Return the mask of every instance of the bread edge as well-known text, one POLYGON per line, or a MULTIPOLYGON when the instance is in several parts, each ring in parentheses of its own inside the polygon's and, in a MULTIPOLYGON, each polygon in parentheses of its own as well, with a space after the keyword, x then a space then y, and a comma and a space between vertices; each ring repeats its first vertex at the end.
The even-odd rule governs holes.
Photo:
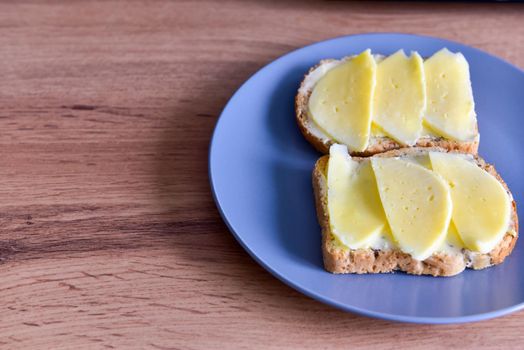
MULTIPOLYGON (((461 273, 466 268, 481 269, 502 263, 512 251, 518 238, 518 219, 515 201, 512 199, 511 225, 500 243, 491 252, 484 254, 478 253, 463 249, 461 254, 449 254, 442 252, 436 253, 423 261, 419 261, 397 249, 385 250, 361 249, 345 249, 333 244, 334 238, 329 222, 329 216, 327 208, 327 166, 329 155, 324 155, 316 162, 313 172, 313 185, 317 214, 322 233, 322 249, 324 266, 327 271, 337 274, 344 273, 387 273, 397 271, 403 271, 407 273, 416 275, 451 276, 461 273), (515 236, 510 232, 515 231, 515 236)), ((394 157, 432 151, 437 151, 451 153, 464 153, 438 148, 405 148, 390 151, 375 156, 379 157, 394 157)), ((477 165, 497 178, 507 192, 511 195, 507 186, 493 166, 487 163, 480 157, 474 156, 477 165)), ((353 158, 359 162, 364 159, 353 158)))
MULTIPOLYGON (((327 154, 331 145, 338 142, 330 138, 324 140, 314 135, 309 126, 310 121, 308 115, 308 104, 312 89, 305 89, 305 83, 308 76, 317 68, 322 65, 333 61, 333 59, 327 59, 321 61, 307 72, 300 84, 295 100, 295 105, 296 121, 302 134, 309 143, 316 149, 323 154, 327 154)), ((479 145, 478 137, 475 141, 465 142, 452 140, 440 137, 434 138, 420 138, 415 145, 409 148, 420 147, 439 147, 448 150, 458 151, 462 153, 477 154, 479 145)), ((375 154, 407 147, 398 143, 394 140, 388 137, 377 137, 375 142, 369 145, 366 150, 359 152, 351 152, 351 156, 370 156, 375 154)), ((341 60, 349 59, 347 56, 341 60)))

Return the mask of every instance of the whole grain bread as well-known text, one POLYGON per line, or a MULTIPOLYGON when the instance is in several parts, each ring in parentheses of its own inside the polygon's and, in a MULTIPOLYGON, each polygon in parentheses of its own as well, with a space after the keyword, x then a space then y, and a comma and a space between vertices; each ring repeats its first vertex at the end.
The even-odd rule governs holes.
MULTIPOLYGON (((295 104, 296 120, 299 128, 304 137, 321 153, 327 154, 331 145, 338 142, 319 130, 311 119, 308 112, 308 107, 309 99, 315 85, 308 83, 308 79, 319 67, 328 65, 337 60, 327 59, 321 61, 309 70, 302 81, 299 89, 295 98, 295 104)), ((434 136, 425 136, 419 138, 414 147, 439 147, 448 150, 456 150, 464 153, 477 154, 479 141, 478 138, 474 141, 462 142, 434 136)), ((398 143, 393 139, 386 136, 370 137, 368 148, 361 152, 352 152, 351 155, 358 156, 367 156, 405 147, 398 143)), ((342 61, 352 58, 349 56, 342 59, 342 61)))
MULTIPOLYGON (((518 220, 515 202, 507 186, 496 171, 494 167, 479 157, 474 156, 475 163, 483 169, 497 178, 504 187, 512 200, 512 210, 510 224, 507 232, 501 241, 493 250, 486 254, 471 251, 463 248, 458 254, 439 252, 422 261, 415 260, 409 255, 396 248, 385 250, 363 249, 349 249, 337 243, 331 229, 327 205, 327 168, 329 156, 322 156, 316 163, 313 173, 313 185, 318 219, 322 230, 322 248, 324 265, 326 270, 335 274, 346 273, 386 273, 398 270, 417 275, 426 274, 436 276, 450 276, 458 274, 466 268, 481 269, 501 263, 512 252, 518 237, 518 220)), ((460 153, 455 151, 451 151, 441 148, 404 148, 375 155, 374 157, 395 157, 413 155, 434 151, 460 153)), ((357 161, 361 161, 366 158, 353 157, 357 161)))

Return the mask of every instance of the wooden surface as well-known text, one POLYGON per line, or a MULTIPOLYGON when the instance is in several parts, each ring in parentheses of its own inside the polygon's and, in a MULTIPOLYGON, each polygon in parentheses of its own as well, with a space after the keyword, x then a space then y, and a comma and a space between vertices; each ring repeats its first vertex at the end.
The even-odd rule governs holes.
POLYGON ((476 324, 440 326, 410 325, 373 320, 338 311, 299 294, 264 271, 237 244, 219 217, 210 193, 207 174, 207 154, 210 135, 221 109, 239 85, 259 68, 288 51, 332 36, 371 31, 398 31, 434 35, 464 42, 499 56, 524 68, 524 7, 517 5, 433 3, 347 2, 308 3, 300 1, 167 2, 163 1, 39 2, 0 2, 0 165, 0 259, 0 349, 46 348, 61 349, 132 348, 170 349, 297 348, 359 347, 373 349, 448 348, 460 343, 468 348, 510 348, 524 345, 524 312, 476 324))

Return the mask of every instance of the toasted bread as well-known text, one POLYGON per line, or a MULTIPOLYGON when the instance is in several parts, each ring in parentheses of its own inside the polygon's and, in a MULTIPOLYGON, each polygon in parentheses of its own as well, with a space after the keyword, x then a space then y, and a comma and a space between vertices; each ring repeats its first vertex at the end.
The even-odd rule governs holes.
MULTIPOLYGON (((481 269, 501 263, 512 252, 518 237, 518 220, 515 202, 507 186, 498 174, 493 166, 477 156, 473 157, 477 165, 495 177, 503 186, 511 198, 512 208, 510 223, 507 232, 498 245, 488 253, 483 254, 464 249, 455 254, 444 252, 438 252, 423 261, 419 261, 396 248, 384 250, 368 249, 348 249, 337 242, 331 230, 330 220, 327 205, 327 167, 329 156, 325 155, 316 162, 313 173, 313 185, 318 218, 322 231, 322 250, 325 269, 330 272, 338 274, 343 273, 386 273, 398 270, 417 275, 426 274, 436 276, 450 276, 458 274, 466 268, 481 269)), ((374 157, 399 157, 424 153, 430 151, 435 151, 461 153, 456 151, 451 151, 441 148, 404 148, 375 155, 374 157)), ((365 158, 353 157, 357 161, 361 161, 365 158)))
MULTIPOLYGON (((317 80, 339 62, 349 59, 352 56, 348 56, 339 61, 333 59, 323 60, 315 66, 311 68, 302 81, 295 99, 296 120, 300 130, 304 137, 320 152, 326 154, 329 152, 329 147, 338 141, 331 138, 316 126, 310 116, 308 109, 309 99, 317 80)), ((478 137, 472 141, 463 142, 444 138, 439 136, 421 136, 413 147, 439 147, 448 150, 455 150, 464 153, 477 154, 479 141, 478 137)), ((351 155, 358 156, 368 156, 404 147, 393 139, 386 136, 371 136, 368 147, 363 152, 352 152, 351 155)), ((381 55, 376 57, 380 59, 381 55)))

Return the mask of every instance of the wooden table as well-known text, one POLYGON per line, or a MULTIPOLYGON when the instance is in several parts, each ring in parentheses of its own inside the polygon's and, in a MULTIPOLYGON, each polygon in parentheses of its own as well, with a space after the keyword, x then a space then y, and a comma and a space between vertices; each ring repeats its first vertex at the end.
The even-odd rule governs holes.
POLYGON ((207 171, 207 153, 211 133, 223 105, 244 80, 267 63, 290 50, 333 36, 372 31, 399 31, 439 36, 470 44, 524 67, 524 8, 515 4, 437 4, 347 2, 307 3, 300 1, 169 2, 165 1, 38 2, 0 3, 0 128, 0 191, 1 197, 0 282, 0 349, 42 348, 68 349, 120 348, 185 349, 362 347, 372 349, 438 347, 503 348, 524 346, 524 312, 477 324, 438 326, 396 324, 348 314, 307 298, 280 282, 256 264, 237 243, 222 222, 211 197, 207 171))

